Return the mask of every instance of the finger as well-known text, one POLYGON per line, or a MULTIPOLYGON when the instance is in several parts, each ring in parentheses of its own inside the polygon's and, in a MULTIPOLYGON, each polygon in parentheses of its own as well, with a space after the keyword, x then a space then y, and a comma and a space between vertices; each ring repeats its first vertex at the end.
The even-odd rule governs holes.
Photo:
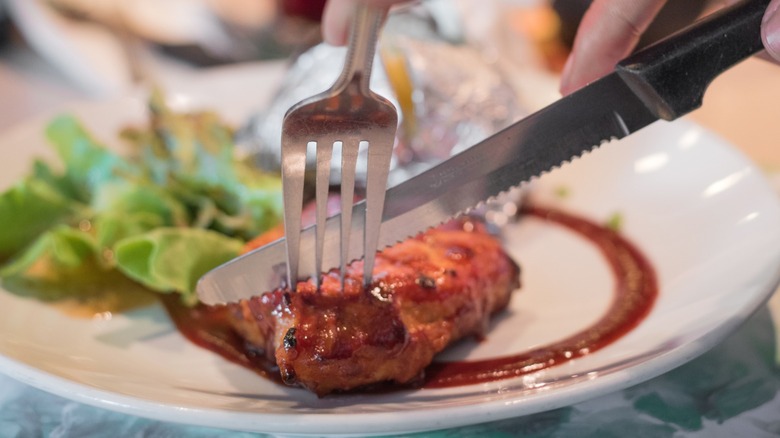
POLYGON ((763 18, 761 36, 762 34, 762 40, 768 56, 775 62, 780 62, 780 0, 773 0, 768 7, 763 18))
POLYGON ((323 15, 322 26, 323 37, 326 43, 338 46, 345 45, 348 39, 349 25, 353 17, 356 4, 361 1, 374 6, 388 8, 394 4, 407 2, 404 0, 329 0, 326 5, 323 15))
POLYGON ((323 37, 326 43, 337 46, 341 46, 346 44, 348 33, 348 27, 354 13, 355 0, 329 0, 327 3, 323 13, 322 26, 323 37))
POLYGON ((595 0, 585 14, 577 32, 572 52, 568 59, 562 75, 561 93, 568 94, 613 70, 616 63, 627 56, 635 47, 643 33, 666 2, 665 0, 595 0))

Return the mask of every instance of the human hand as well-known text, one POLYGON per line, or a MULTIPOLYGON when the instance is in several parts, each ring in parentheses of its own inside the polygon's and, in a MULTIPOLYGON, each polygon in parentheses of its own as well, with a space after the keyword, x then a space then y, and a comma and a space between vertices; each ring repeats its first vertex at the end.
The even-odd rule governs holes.
POLYGON ((762 21, 762 31, 761 29, 762 40, 768 56, 771 57, 774 62, 780 63, 780 0, 773 0, 768 6, 762 21))
MULTIPOLYGON (((564 68, 560 88, 561 93, 566 95, 612 71, 618 62, 629 55, 666 0, 595 0, 585 14, 579 27, 572 52, 564 68)), ((780 0, 772 0, 765 13, 762 24, 761 35, 768 56, 776 62, 780 61, 780 0)), ((723 0, 727 4, 733 4, 737 0, 723 0)))
POLYGON ((389 7, 394 4, 407 2, 410 0, 328 0, 323 15, 322 23, 323 37, 326 42, 333 45, 340 46, 346 44, 348 35, 348 29, 355 9, 355 5, 359 2, 363 2, 370 5, 380 7, 389 7))

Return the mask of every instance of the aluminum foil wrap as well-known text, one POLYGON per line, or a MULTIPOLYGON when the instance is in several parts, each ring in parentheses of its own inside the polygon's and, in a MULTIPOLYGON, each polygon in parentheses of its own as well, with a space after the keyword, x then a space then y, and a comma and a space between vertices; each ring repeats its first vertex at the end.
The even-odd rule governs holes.
MULTIPOLYGON (((371 84, 372 90, 390 99, 399 111, 399 126, 391 169, 389 185, 393 185, 480 141, 529 113, 522 106, 515 90, 502 75, 501 70, 483 58, 480 50, 466 43, 452 43, 421 24, 422 20, 396 16, 386 27, 375 62, 371 84), (398 87, 399 79, 405 86, 398 87)), ((261 165, 266 168, 279 168, 281 127, 285 112, 296 103, 329 88, 338 76, 343 65, 346 49, 321 44, 304 53, 291 65, 273 102, 254 122, 251 134, 261 165)), ((335 147, 332 183, 339 183, 339 150, 335 147)), ((365 182, 365 155, 358 162, 356 184, 365 182)), ((314 153, 310 150, 307 169, 314 169, 314 153)))

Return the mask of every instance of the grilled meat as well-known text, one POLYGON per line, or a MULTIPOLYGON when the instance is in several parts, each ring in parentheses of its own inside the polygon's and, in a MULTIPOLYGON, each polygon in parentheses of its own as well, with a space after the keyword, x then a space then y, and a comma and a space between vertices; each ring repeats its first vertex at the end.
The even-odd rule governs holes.
POLYGON ((476 220, 456 220, 387 249, 377 255, 372 285, 365 290, 362 285, 362 261, 349 266, 343 291, 340 285, 338 270, 326 275, 319 291, 311 281, 299 283, 297 292, 277 290, 231 306, 230 324, 252 347, 277 364, 285 383, 306 387, 320 396, 336 391, 347 391, 382 382, 410 384, 422 377, 425 368, 437 354, 453 341, 469 335, 481 336, 486 332, 489 316, 507 306, 511 292, 519 286, 519 268, 502 249, 498 240, 486 232, 485 226, 476 220))

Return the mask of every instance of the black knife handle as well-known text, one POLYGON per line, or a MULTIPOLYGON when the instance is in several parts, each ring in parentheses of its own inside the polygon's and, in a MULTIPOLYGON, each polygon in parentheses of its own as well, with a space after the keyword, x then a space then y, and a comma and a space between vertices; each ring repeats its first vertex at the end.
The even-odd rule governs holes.
POLYGON ((621 61, 615 69, 634 92, 657 117, 667 120, 673 120, 700 107, 704 93, 712 80, 721 73, 741 61, 763 49, 760 33, 762 19, 770 0, 746 0, 718 11, 621 61))

